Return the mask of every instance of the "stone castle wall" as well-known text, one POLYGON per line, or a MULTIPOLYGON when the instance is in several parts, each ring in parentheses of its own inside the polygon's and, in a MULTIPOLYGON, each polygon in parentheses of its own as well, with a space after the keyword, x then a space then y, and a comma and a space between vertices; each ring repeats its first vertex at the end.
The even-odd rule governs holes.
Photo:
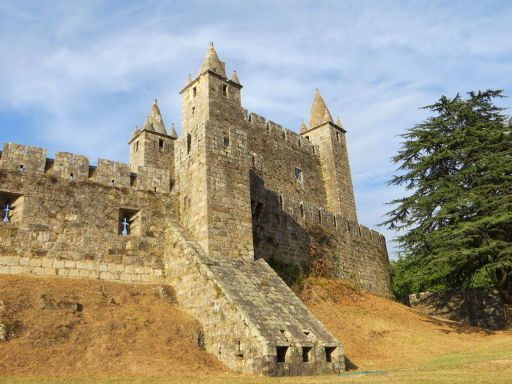
MULTIPOLYGON (((247 132, 252 160, 250 171, 252 221, 255 259, 260 258, 304 266, 308 265, 308 253, 312 243, 311 226, 320 226, 334 238, 331 246, 332 252, 338 256, 338 267, 335 275, 353 282, 359 287, 373 293, 388 297, 392 297, 387 250, 384 237, 377 232, 348 219, 345 215, 326 210, 328 199, 327 192, 331 193, 330 200, 337 200, 339 195, 333 192, 343 187, 325 188, 325 185, 319 146, 302 136, 256 114, 245 112, 246 119, 242 125, 247 132), (302 171, 302 180, 298 180, 295 174, 296 167, 302 171)), ((350 190, 348 195, 353 195, 350 177, 346 175, 339 175, 340 180, 345 180, 350 190)), ((355 205, 353 201, 341 203, 344 212, 355 205)), ((345 174, 349 170, 348 162, 342 170, 345 174)), ((334 184, 338 180, 327 180, 334 184)), ((333 174, 341 170, 331 170, 333 174)), ((355 218, 355 211, 350 215, 355 218)))

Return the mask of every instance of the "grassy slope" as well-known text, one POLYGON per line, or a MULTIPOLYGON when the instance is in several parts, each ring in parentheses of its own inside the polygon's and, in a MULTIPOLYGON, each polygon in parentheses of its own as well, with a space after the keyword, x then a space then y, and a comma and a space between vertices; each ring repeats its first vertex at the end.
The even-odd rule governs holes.
POLYGON ((38 279, 0 276, 0 300, 7 302, 23 302, 25 296, 34 306, 24 314, 24 329, 19 338, 0 345, 0 383, 187 383, 223 384, 236 383, 316 383, 512 383, 512 332, 487 332, 452 322, 422 316, 402 305, 355 290, 345 283, 326 280, 308 280, 301 296, 313 312, 344 344, 347 357, 360 370, 384 370, 389 374, 385 376, 290 378, 265 378, 242 376, 229 373, 210 356, 197 348, 195 341, 198 324, 156 296, 153 288, 127 286, 79 280, 38 279), (41 293, 50 291, 57 295, 57 289, 73 293, 84 306, 81 322, 73 327, 68 336, 52 345, 45 345, 47 339, 54 339, 55 330, 62 324, 68 324, 76 315, 63 313, 56 317, 57 311, 42 310, 38 306, 41 293), (59 379, 50 377, 51 372, 67 376, 59 379), (20 375, 32 374, 38 376, 33 378, 20 375), (104 377, 89 380, 89 376, 104 377))

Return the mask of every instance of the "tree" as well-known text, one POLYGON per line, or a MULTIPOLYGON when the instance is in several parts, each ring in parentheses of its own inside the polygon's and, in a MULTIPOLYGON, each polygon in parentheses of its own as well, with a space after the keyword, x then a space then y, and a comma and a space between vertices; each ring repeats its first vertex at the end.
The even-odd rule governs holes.
POLYGON ((387 213, 387 220, 381 224, 400 232, 397 240, 401 249, 400 259, 393 266, 395 285, 402 293, 429 290, 440 291, 451 288, 483 285, 487 280, 499 291, 505 302, 512 304, 512 144, 511 123, 503 113, 503 109, 494 104, 495 100, 504 97, 499 89, 468 93, 468 98, 464 99, 458 95, 452 99, 442 96, 435 104, 424 107, 434 115, 401 135, 403 140, 398 154, 391 159, 399 165, 397 174, 388 183, 404 187, 408 195, 390 202, 395 207, 387 213))

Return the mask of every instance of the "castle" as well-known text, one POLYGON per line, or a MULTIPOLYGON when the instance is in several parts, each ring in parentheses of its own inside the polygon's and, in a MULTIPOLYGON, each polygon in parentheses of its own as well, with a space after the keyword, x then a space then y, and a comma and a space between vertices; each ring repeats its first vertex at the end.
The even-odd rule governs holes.
POLYGON ((298 134, 243 108, 241 104, 241 84, 235 71, 228 79, 224 65, 211 45, 195 79, 190 79, 182 91, 182 124, 179 138, 174 128, 166 129, 156 101, 141 128, 134 131, 129 142, 130 165, 101 159, 93 167, 85 156, 62 152, 56 153, 54 159, 47 158, 45 149, 10 143, 5 144, 0 155, 0 207, 2 214, 0 229, 0 273, 102 279, 129 283, 168 284, 174 288, 180 308, 200 321, 204 331, 203 346, 233 370, 269 375, 329 374, 345 369, 342 345, 311 313, 269 265, 289 265, 307 268, 313 231, 320 228, 334 239, 325 245, 335 257, 333 276, 351 281, 358 287, 380 295, 392 297, 384 236, 358 224, 344 129, 339 121, 335 123, 319 91, 315 94, 308 125, 302 123, 298 134))

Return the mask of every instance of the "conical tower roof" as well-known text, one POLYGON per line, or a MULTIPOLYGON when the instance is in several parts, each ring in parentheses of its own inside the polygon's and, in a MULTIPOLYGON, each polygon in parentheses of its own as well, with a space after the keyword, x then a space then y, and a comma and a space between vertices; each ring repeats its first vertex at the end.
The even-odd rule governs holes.
POLYGON ((140 132, 140 131, 136 125, 135 128, 132 134, 132 139, 136 137, 140 132))
POLYGON ((153 125, 148 116, 145 120, 142 126, 141 130, 145 130, 154 131, 153 125))
POLYGON ((199 75, 209 70, 214 72, 225 78, 227 78, 225 70, 225 63, 220 61, 220 60, 214 47, 213 42, 211 42, 207 53, 204 59, 200 68, 199 75))
POLYGON ((309 127, 312 128, 326 122, 333 122, 332 117, 318 89, 317 89, 315 93, 312 105, 310 114, 309 127))
POLYGON ((234 70, 232 75, 230 79, 232 81, 235 83, 240 84, 240 82, 236 72, 236 70, 234 70))
POLYGON ((178 137, 177 133, 175 129, 174 123, 172 123, 171 129, 169 133, 169 136, 174 139, 178 139, 178 137))
POLYGON ((149 116, 149 120, 152 124, 153 127, 156 132, 163 134, 167 134, 165 127, 157 102, 157 100, 155 99, 149 116))
POLYGON ((303 119, 301 121, 299 133, 302 133, 308 130, 308 129, 303 119))

